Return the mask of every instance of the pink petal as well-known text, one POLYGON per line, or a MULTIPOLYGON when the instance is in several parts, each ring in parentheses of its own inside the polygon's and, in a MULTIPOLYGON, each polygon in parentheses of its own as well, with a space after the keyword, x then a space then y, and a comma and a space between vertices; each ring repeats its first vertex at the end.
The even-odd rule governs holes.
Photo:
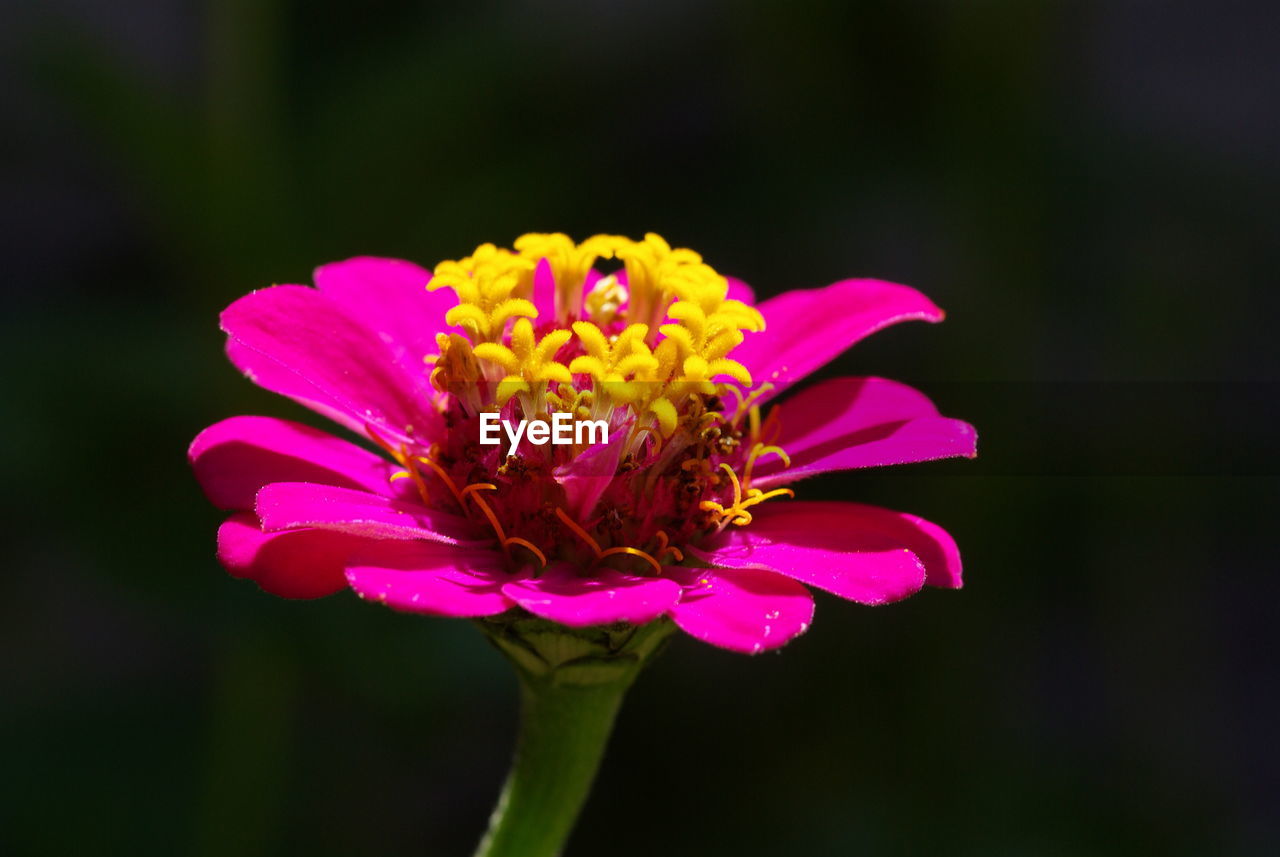
POLYGON ((614 482, 622 451, 628 438, 627 426, 631 423, 620 423, 610 427, 610 443, 591 445, 581 453, 553 470, 553 477, 564 489, 569 513, 576 519, 583 520, 590 518, 602 494, 614 482))
POLYGON ((555 305, 556 299, 555 278, 549 261, 543 257, 536 265, 533 278, 532 301, 538 312, 537 321, 543 323, 553 321, 557 318, 555 305))
POLYGON ((781 434, 776 443, 790 455, 791 467, 786 469, 774 455, 763 459, 757 467, 751 484, 764 489, 823 472, 924 461, 957 456, 975 457, 977 436, 973 427, 963 421, 942 417, 926 396, 906 385, 880 378, 841 378, 824 381, 800 392, 780 405, 781 434))
POLYGON ((258 490, 270 482, 315 482, 370 491, 386 491, 393 468, 389 462, 363 449, 319 430, 297 423, 268 417, 238 416, 214 424, 199 434, 189 448, 188 456, 197 478, 211 502, 220 508, 251 510, 258 490))
POLYGON ((366 544, 367 540, 354 535, 323 530, 297 530, 281 533, 264 533, 252 513, 237 513, 226 520, 218 530, 218 560, 232 576, 254 580, 264 591, 287 598, 317 598, 345 589, 344 562, 350 554, 366 544))
POLYGON ((424 355, 437 353, 436 334, 446 330, 444 314, 458 302, 448 288, 429 293, 426 287, 432 276, 430 272, 415 264, 403 260, 371 257, 358 257, 317 267, 314 277, 317 288, 381 339, 396 358, 412 369, 422 371, 424 355))
POLYGON ((759 400, 764 401, 822 366, 861 339, 889 325, 908 320, 941 321, 944 313, 920 292, 909 287, 877 280, 845 280, 821 289, 790 291, 765 301, 758 307, 766 322, 765 331, 746 334, 746 340, 730 355, 748 368, 755 383, 771 382, 776 388, 759 400))
POLYGON ((706 549, 688 548, 690 553, 714 565, 733 568, 756 568, 775 571, 859 603, 879 605, 904 598, 919 590, 926 580, 934 586, 960 586, 960 561, 954 543, 943 530, 917 517, 871 506, 840 502, 791 502, 776 500, 761 507, 750 525, 730 528, 706 549))
POLYGON ((453 544, 480 541, 481 534, 468 519, 427 508, 419 504, 361 491, 312 483, 282 482, 267 485, 258 492, 255 508, 264 530, 268 532, 306 527, 314 527, 379 539, 425 539, 453 544))
POLYGON ((397 362, 385 341, 335 302, 316 290, 300 286, 277 286, 247 294, 221 313, 222 329, 229 334, 228 356, 249 378, 265 388, 297 400, 364 435, 366 425, 373 424, 389 441, 402 442, 438 432, 442 420, 430 404, 433 395, 424 370, 413 373, 397 362))
POLYGON ((726 277, 728 284, 728 291, 725 299, 736 300, 752 305, 756 304, 754 290, 744 281, 734 277, 726 277))
POLYGON ((288 367, 266 358, 261 354, 229 337, 224 347, 227 357, 251 382, 263 388, 290 398, 343 426, 353 429, 363 436, 367 435, 359 421, 352 418, 349 408, 344 404, 324 399, 312 383, 288 367))
POLYGON ((502 555, 496 551, 417 541, 405 542, 378 542, 353 557, 348 564, 346 579, 360 597, 380 602, 398 610, 448 617, 473 617, 494 615, 510 608, 513 602, 501 593, 502 582, 510 577, 502 568, 502 555))
POLYGON ((589 577, 580 576, 575 567, 566 563, 557 563, 547 567, 536 577, 526 577, 503 585, 503 593, 529 612, 548 620, 572 627, 582 627, 620 622, 643 624, 658 618, 672 608, 680 597, 681 587, 670 579, 640 577, 605 568, 596 569, 589 577))
POLYGON ((753 654, 780 646, 807 630, 813 618, 814 604, 811 594, 796 581, 771 572, 754 570, 729 570, 668 567, 663 570, 684 587, 680 602, 670 613, 677 626, 699 640, 734 651, 753 654))

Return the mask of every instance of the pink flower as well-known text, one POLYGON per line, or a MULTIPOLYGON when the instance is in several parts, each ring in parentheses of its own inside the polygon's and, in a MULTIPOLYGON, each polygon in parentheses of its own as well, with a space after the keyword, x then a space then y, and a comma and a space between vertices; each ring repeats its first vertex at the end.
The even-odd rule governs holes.
POLYGON ((775 406, 770 400, 870 333, 903 320, 941 321, 943 312, 912 288, 874 280, 848 280, 820 289, 789 292, 756 305, 746 284, 720 276, 691 251, 670 248, 656 235, 639 242, 599 235, 579 245, 559 234, 523 236, 510 251, 484 244, 473 256, 427 271, 409 262, 361 257, 317 269, 314 288, 287 284, 257 291, 233 303, 221 316, 229 358, 255 383, 300 402, 375 443, 384 455, 297 423, 266 417, 237 416, 209 427, 190 445, 190 461, 210 501, 232 512, 218 532, 218 558, 228 571, 282 597, 313 598, 347 588, 395 609, 439 616, 485 618, 518 608, 566 627, 648 622, 665 616, 694 637, 735 651, 756 652, 780 646, 809 627, 814 607, 809 585, 866 605, 897 601, 928 585, 959 588, 962 565, 954 542, 943 529, 916 516, 855 503, 789 501, 791 482, 823 472, 976 454, 973 427, 945 417, 916 390, 882 378, 838 378, 813 385, 775 406), (510 421, 548 419, 556 412, 608 421, 608 444, 479 445, 480 416, 497 412, 510 421), (600 274, 598 262, 621 261, 615 274, 600 274))

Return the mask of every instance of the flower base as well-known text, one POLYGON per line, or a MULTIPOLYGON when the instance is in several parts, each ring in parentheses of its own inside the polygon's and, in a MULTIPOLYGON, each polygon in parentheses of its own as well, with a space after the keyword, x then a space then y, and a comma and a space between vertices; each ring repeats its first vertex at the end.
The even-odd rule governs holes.
POLYGON ((640 627, 620 625, 574 630, 536 619, 499 617, 476 623, 516 668, 521 687, 521 725, 513 765, 475 857, 552 857, 560 853, 595 779, 621 700, 645 663, 660 651, 675 626, 662 619, 640 627))

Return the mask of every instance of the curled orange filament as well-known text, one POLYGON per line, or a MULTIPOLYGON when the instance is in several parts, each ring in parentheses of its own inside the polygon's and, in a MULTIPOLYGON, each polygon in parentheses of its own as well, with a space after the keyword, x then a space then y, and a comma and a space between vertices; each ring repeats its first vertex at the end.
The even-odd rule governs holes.
POLYGON ((555 513, 563 523, 581 539, 593 552, 597 563, 608 556, 624 554, 638 557, 644 560, 660 575, 662 570, 661 564, 651 555, 644 551, 633 547, 613 547, 606 550, 601 548, 596 540, 561 508, 557 507, 555 513))

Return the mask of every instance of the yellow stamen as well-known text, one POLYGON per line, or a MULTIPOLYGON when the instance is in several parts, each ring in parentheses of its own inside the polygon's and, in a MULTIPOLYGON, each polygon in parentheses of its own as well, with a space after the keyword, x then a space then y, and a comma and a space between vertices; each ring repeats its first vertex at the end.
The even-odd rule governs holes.
POLYGON ((734 387, 727 388, 737 394, 738 404, 731 424, 736 427, 740 422, 743 415, 749 412, 761 396, 775 389, 775 385, 770 382, 765 382, 744 397, 734 387))
POLYGON ((726 463, 722 463, 718 466, 727 473, 732 483, 734 491, 734 507, 740 506, 742 499, 742 491, 741 484, 735 471, 726 463))
POLYGON ((745 499, 741 484, 736 474, 728 464, 721 463, 719 467, 728 473, 734 489, 734 502, 727 508, 715 501, 703 501, 698 508, 717 514, 718 532, 722 531, 730 524, 744 526, 752 522, 752 515, 746 510, 774 497, 785 496, 794 497, 794 492, 788 488, 775 489, 767 492, 752 488, 747 490, 745 499))
POLYGON ((579 321, 572 324, 573 330, 587 353, 574 359, 569 365, 570 373, 591 375, 596 389, 607 393, 612 400, 627 404, 639 400, 644 394, 635 385, 628 382, 638 377, 648 378, 661 367, 645 340, 649 327, 644 324, 630 324, 611 340, 593 322, 579 321))
POLYGON ((735 414, 740 411, 745 400, 743 391, 732 385, 725 385, 722 392, 732 394, 735 400, 734 407, 735 414))
POLYGON ((664 438, 669 436, 675 431, 679 418, 675 405, 668 398, 659 398, 650 403, 649 410, 657 421, 659 430, 664 438))
MULTIPOLYGON (((582 291, 586 278, 597 258, 613 256, 615 244, 621 240, 612 236, 595 236, 580 244, 576 244, 564 233, 528 233, 516 239, 513 245, 523 258, 535 265, 542 258, 549 263, 555 283, 555 297, 556 319, 562 323, 572 314, 577 315, 582 301, 582 291)), ((533 278, 531 273, 525 277, 531 283, 533 278)))
POLYGON ((748 497, 743 506, 745 507, 755 505, 777 496, 785 496, 793 498, 795 495, 793 490, 789 488, 783 488, 773 489, 766 492, 754 488, 748 490, 748 497))
POLYGON ((445 315, 447 323, 464 328, 473 343, 500 341, 503 336, 506 322, 514 317, 537 317, 537 310, 524 294, 535 263, 517 254, 487 244, 477 248, 473 256, 457 261, 445 261, 436 266, 433 278, 426 287, 430 291, 451 287, 460 302, 445 315))
POLYGON ((495 402, 500 406, 518 392, 533 392, 540 398, 548 382, 572 384, 572 376, 568 367, 554 360, 554 355, 574 336, 569 330, 552 330, 536 341, 532 324, 527 318, 519 318, 513 326, 510 347, 494 342, 481 343, 473 349, 477 358, 501 367, 506 372, 495 394, 495 402))
POLYGON ((628 290, 619 283, 616 275, 611 274, 601 278, 585 297, 584 306, 587 316, 599 324, 609 324, 616 318, 621 308, 628 300, 628 290))
POLYGON ((745 485, 749 485, 752 477, 754 465, 759 458, 770 453, 777 455, 785 467, 791 467, 791 462, 789 456, 781 447, 774 445, 766 445, 758 442, 752 449, 745 465, 742 480, 745 485))
POLYGON ((717 422, 721 424, 726 424, 726 419, 724 414, 718 411, 706 411, 701 415, 700 420, 709 423, 717 422))

